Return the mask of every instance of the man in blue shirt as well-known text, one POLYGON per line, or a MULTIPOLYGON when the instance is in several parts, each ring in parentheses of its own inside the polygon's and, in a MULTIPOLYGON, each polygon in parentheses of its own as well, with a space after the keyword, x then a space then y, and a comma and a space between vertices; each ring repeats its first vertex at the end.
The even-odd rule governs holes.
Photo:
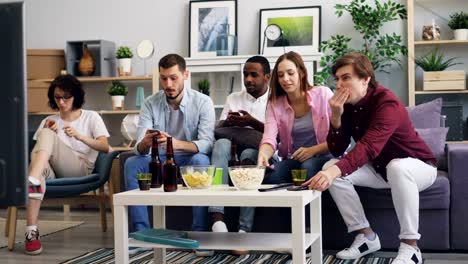
MULTIPOLYGON (((184 85, 184 81, 188 78, 185 59, 176 54, 168 54, 159 61, 159 71, 162 90, 151 96, 144 101, 139 118, 137 141, 135 148, 136 155, 128 159, 125 164, 125 175, 127 190, 138 189, 137 173, 149 172, 148 164, 151 158, 149 154, 153 136, 157 136, 161 161, 165 161, 165 149, 167 137, 172 137, 173 148, 175 153, 175 160, 178 166, 191 165, 210 165, 209 155, 214 144, 214 136, 215 114, 212 100, 208 96, 191 89, 188 85, 184 85), (151 133, 148 129, 155 129, 159 131, 151 133)), ((136 232, 150 227, 146 206, 131 206, 130 209, 133 226, 136 232)), ((207 207, 193 207, 193 214, 192 231, 207 231, 207 207)))

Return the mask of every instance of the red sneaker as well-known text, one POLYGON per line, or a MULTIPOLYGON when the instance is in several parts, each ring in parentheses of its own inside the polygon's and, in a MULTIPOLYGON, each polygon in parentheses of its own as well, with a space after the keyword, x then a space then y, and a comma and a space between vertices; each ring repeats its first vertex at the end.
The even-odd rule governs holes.
POLYGON ((28 181, 28 197, 34 199, 42 199, 43 195, 43 193, 42 188, 40 184, 38 185, 33 184, 31 181, 28 181))
POLYGON ((41 253, 42 251, 42 247, 41 243, 39 239, 39 231, 37 230, 30 230, 32 231, 27 231, 25 234, 25 253, 29 255, 37 255, 41 253))

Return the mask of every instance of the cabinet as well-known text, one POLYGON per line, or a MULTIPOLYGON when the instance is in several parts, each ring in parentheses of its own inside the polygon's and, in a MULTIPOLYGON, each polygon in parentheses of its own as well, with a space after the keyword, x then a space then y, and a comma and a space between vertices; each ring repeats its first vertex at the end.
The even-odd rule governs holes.
POLYGON ((446 58, 451 57, 458 57, 457 62, 463 62, 465 65, 458 65, 450 68, 450 70, 463 70, 467 73, 468 59, 468 40, 453 40, 453 34, 451 29, 447 25, 450 14, 461 11, 468 12, 468 7, 465 0, 449 0, 445 1, 431 0, 407 0, 407 4, 408 18, 407 22, 408 42, 408 101, 410 106, 429 101, 438 97, 442 97, 444 102, 442 113, 447 116, 446 126, 451 127, 449 131, 448 140, 452 140, 468 142, 467 116, 468 110, 468 90, 458 90, 428 91, 423 90, 422 70, 416 67, 414 59, 436 48, 440 50, 446 58), (428 41, 422 40, 422 26, 430 23, 434 18, 435 24, 439 25, 441 30, 441 40, 428 41), (454 131, 455 126, 459 128, 454 131))
MULTIPOLYGON (((124 139, 120 131, 120 126, 123 118, 128 114, 138 114, 139 110, 135 106, 135 101, 136 87, 141 86, 145 87, 145 95, 146 97, 157 91, 158 81, 154 81, 153 76, 126 76, 124 77, 77 77, 81 82, 86 93, 85 98, 85 103, 83 107, 85 109, 97 111, 102 117, 106 125, 111 136, 108 141, 115 150, 129 150, 133 148, 122 146, 124 139), (129 92, 125 99, 125 110, 117 111, 113 111, 111 105, 111 98, 107 93, 106 88, 112 80, 117 80, 123 82, 129 88, 129 92)), ((56 113, 51 111, 49 112, 29 112, 29 125, 30 129, 35 130, 43 118, 48 115, 56 113)), ((53 79, 38 79, 33 81, 47 86, 53 79)), ((34 100, 42 101, 47 104, 47 94, 43 97, 39 97, 34 100)))

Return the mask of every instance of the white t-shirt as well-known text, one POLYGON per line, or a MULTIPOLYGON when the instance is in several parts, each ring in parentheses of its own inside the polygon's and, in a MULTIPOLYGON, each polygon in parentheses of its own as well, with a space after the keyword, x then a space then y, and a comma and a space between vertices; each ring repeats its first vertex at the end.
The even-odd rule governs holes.
POLYGON ((82 108, 80 117, 74 121, 70 122, 64 121, 60 118, 59 114, 48 116, 42 122, 34 135, 33 139, 37 141, 37 136, 39 132, 44 126, 46 120, 50 119, 55 121, 58 127, 57 135, 66 145, 70 147, 77 156, 88 160, 93 165, 98 155, 98 152, 82 142, 72 137, 67 136, 64 131, 64 126, 69 125, 77 130, 81 134, 95 139, 102 136, 109 137, 109 134, 105 125, 100 115, 96 111, 84 110, 82 108))
POLYGON ((261 122, 265 124, 265 118, 266 108, 268 100, 268 96, 269 92, 267 91, 265 94, 258 98, 256 98, 251 95, 244 89, 240 91, 232 93, 228 96, 222 112, 220 116, 220 120, 226 120, 229 111, 237 111, 242 110, 246 111, 256 119, 261 122))

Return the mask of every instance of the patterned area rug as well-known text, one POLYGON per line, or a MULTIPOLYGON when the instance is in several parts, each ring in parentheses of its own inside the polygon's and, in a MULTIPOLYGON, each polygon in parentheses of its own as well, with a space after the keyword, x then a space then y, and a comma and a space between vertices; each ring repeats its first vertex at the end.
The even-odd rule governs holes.
MULTIPOLYGON (((187 251, 167 251, 167 263, 170 264, 223 264, 228 263, 245 264, 249 264, 253 263, 258 264, 276 264, 291 263, 291 255, 281 254, 277 254, 259 253, 240 256, 236 256, 224 253, 217 253, 211 257, 197 257, 193 252, 187 251)), ((114 249, 101 248, 66 261, 61 264, 111 264, 115 263, 114 258, 114 249)), ((392 262, 392 258, 374 257, 375 256, 364 257, 357 260, 341 260, 337 259, 332 255, 325 255, 322 264, 365 264, 369 263, 376 264, 387 264, 392 262)), ((130 263, 135 264, 153 264, 153 251, 144 251, 130 255, 130 263)), ((312 264, 310 260, 306 263, 312 264)))
MULTIPOLYGON (((67 229, 78 226, 85 222, 79 221, 66 221, 44 220, 39 220, 39 228, 41 237, 48 235, 67 229)), ((26 224, 26 220, 18 219, 17 221, 15 243, 24 242, 25 238, 24 236, 25 232, 26 224)), ((0 228, 2 235, 0 235, 0 248, 6 247, 8 244, 8 238, 3 235, 4 229, 5 231, 6 219, 4 218, 0 218, 0 228)))

